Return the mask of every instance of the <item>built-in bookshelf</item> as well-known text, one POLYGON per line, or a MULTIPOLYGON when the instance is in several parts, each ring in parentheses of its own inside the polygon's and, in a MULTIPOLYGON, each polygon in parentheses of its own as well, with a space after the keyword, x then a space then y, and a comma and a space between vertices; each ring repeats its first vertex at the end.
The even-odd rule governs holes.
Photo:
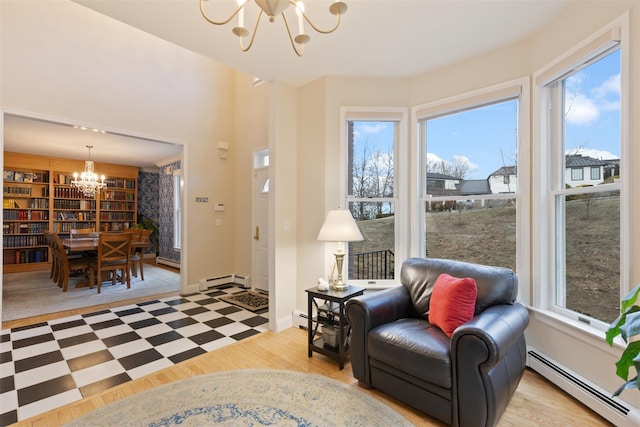
POLYGON ((101 231, 119 231, 134 226, 137 216, 137 167, 96 163, 96 171, 107 176, 105 180, 107 187, 93 198, 86 197, 76 188, 71 185, 73 172, 84 170, 83 161, 5 152, 3 196, 3 272, 29 271, 50 268, 51 255, 44 239, 44 232, 49 229, 59 234, 61 238, 68 238, 71 228, 91 228, 101 231))
POLYGON ((45 170, 16 168, 4 170, 3 193, 3 265, 39 264, 48 263, 49 259, 49 252, 44 237, 44 232, 49 229, 50 210, 49 205, 49 172, 45 170))

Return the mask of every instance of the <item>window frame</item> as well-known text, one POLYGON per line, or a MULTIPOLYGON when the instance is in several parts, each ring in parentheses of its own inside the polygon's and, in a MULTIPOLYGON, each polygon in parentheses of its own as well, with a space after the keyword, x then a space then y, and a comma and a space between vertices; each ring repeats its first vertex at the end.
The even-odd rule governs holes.
MULTIPOLYGON (((519 282, 518 300, 528 305, 531 285, 530 274, 531 268, 530 259, 527 255, 530 250, 529 244, 530 240, 530 168, 528 160, 530 151, 530 80, 528 76, 516 79, 436 101, 419 105, 412 108, 411 126, 414 131, 412 137, 412 167, 411 178, 412 184, 411 195, 412 205, 410 211, 412 216, 410 221, 411 229, 420 231, 411 233, 410 256, 423 257, 426 250, 424 241, 421 237, 426 233, 426 223, 421 206, 425 202, 424 188, 426 184, 426 167, 423 167, 423 151, 422 122, 427 119, 493 104, 513 99, 518 99, 517 169, 518 173, 517 180, 518 184, 516 193, 511 196, 516 202, 516 266, 519 282)), ((473 199, 483 200, 504 199, 503 195, 474 195, 473 199)))
MULTIPOLYGON (((408 109, 399 107, 340 107, 340 199, 341 207, 347 209, 354 198, 348 195, 347 187, 348 183, 348 141, 347 137, 348 121, 398 121, 396 146, 394 148, 394 195, 392 199, 395 207, 394 236, 394 260, 403 260, 408 256, 408 220, 409 212, 407 176, 408 154, 408 109)), ((400 277, 401 262, 394 262, 394 279, 360 280, 353 280, 348 278, 347 265, 343 267, 343 274, 350 284, 371 289, 383 289, 397 285, 400 277)), ((348 259, 348 245, 344 245, 347 259, 348 259)), ((369 198, 368 202, 375 202, 381 200, 369 198)))
POLYGON ((608 184, 606 188, 595 191, 620 190, 620 298, 627 294, 632 287, 629 281, 629 208, 630 204, 628 158, 629 136, 629 52, 629 16, 625 13, 566 51, 533 74, 533 120, 533 139, 541 142, 534 145, 532 155, 533 168, 541 174, 532 182, 533 196, 532 212, 543 212, 532 217, 532 260, 537 267, 533 280, 541 285, 532 290, 532 308, 545 314, 548 322, 561 324, 584 332, 592 336, 600 336, 609 324, 583 315, 572 310, 555 306, 557 286, 556 250, 557 226, 554 206, 558 196, 580 192, 584 190, 559 188, 560 180, 558 162, 563 158, 562 147, 554 147, 551 143, 553 137, 552 132, 562 132, 561 126, 553 126, 553 119, 546 116, 552 98, 546 86, 568 74, 579 66, 611 50, 615 43, 620 52, 621 91, 620 96, 620 179, 617 184, 608 184))
POLYGON ((173 182, 174 186, 173 191, 173 249, 176 251, 180 251, 182 238, 181 233, 182 211, 182 173, 181 169, 175 169, 173 172, 173 182))

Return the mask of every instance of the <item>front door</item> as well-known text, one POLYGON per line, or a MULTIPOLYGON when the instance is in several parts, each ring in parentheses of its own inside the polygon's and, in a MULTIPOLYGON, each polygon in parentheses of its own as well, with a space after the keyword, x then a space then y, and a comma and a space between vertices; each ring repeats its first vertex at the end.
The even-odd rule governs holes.
MULTIPOLYGON (((268 160, 266 162, 256 162, 254 158, 253 183, 253 208, 252 213, 253 221, 253 233, 252 286, 255 290, 267 292, 269 288, 268 253, 269 232, 268 225, 269 180, 268 171, 268 160)), ((261 151, 253 156, 265 156, 265 152, 261 151)), ((266 159, 268 159, 268 154, 266 154, 266 159)))

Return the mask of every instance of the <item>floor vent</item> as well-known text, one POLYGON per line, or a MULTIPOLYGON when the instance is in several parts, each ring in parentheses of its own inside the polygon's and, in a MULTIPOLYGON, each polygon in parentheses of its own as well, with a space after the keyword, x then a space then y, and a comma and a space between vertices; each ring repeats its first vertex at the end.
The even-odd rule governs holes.
POLYGON ((529 349, 527 355, 527 365, 534 370, 539 373, 569 394, 615 425, 620 426, 640 426, 640 417, 636 408, 612 396, 611 392, 605 390, 574 373, 535 349, 529 349))

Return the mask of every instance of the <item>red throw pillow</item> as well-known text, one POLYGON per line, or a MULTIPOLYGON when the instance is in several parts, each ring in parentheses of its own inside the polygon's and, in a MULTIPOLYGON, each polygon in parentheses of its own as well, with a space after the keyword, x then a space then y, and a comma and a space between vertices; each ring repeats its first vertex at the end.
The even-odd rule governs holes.
POLYGON ((440 328, 447 336, 451 337, 455 329, 459 326, 473 318, 477 294, 477 286, 475 280, 471 278, 457 278, 442 272, 436 281, 432 293, 430 301, 430 307, 428 319, 431 324, 440 328))

